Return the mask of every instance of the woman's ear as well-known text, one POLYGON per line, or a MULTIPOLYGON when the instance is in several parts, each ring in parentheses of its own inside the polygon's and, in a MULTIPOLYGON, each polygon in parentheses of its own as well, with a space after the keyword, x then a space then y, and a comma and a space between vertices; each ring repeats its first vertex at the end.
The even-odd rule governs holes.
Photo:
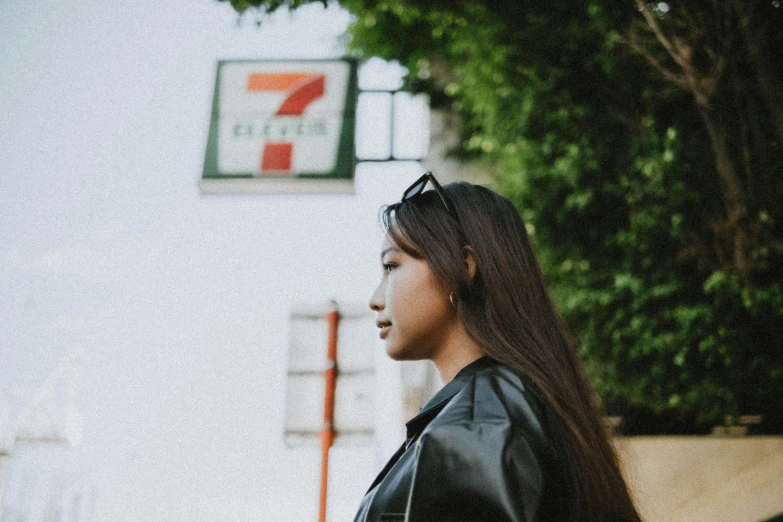
POLYGON ((475 259, 473 253, 472 246, 468 245, 463 246, 464 260, 468 274, 468 277, 471 282, 475 276, 477 269, 475 259))

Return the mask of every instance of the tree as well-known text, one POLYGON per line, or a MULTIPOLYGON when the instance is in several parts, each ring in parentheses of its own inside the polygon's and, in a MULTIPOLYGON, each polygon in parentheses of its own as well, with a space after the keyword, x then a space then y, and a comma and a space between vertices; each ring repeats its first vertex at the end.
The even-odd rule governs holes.
MULTIPOLYGON (((353 54, 401 60, 410 70, 409 88, 430 92, 433 104, 461 115, 463 143, 458 153, 487 162, 496 173, 495 187, 518 205, 529 226, 557 302, 578 337, 589 371, 610 412, 627 416, 628 431, 698 431, 738 413, 763 413, 769 430, 783 430, 779 399, 783 394, 783 75, 774 65, 783 61, 783 10, 777 0, 701 0, 646 3, 642 0, 524 0, 448 0, 341 0, 341 4, 354 14, 350 47, 353 54), (657 415, 655 423, 644 423, 650 413, 657 415)), ((263 12, 312 2, 298 0, 230 0, 239 12, 254 5, 263 12)))

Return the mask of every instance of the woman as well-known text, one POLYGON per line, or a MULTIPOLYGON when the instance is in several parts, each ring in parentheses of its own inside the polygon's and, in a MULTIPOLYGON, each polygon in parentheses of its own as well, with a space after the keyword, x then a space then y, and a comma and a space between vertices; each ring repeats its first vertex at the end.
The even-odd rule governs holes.
POLYGON ((522 220, 512 203, 486 188, 461 182, 441 187, 429 171, 405 192, 400 202, 384 208, 382 215, 386 235, 380 252, 384 275, 370 302, 389 356, 397 360, 432 359, 445 385, 407 425, 407 440, 382 470, 363 499, 355 521, 453 522, 458 521, 639 521, 602 423, 602 412, 580 361, 550 300, 522 220), (424 191, 429 181, 435 190, 424 191))

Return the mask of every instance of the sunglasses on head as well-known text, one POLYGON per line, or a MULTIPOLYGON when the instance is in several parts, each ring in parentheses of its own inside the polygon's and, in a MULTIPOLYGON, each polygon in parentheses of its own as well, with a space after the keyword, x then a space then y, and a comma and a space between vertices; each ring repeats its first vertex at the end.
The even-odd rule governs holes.
POLYGON ((405 202, 406 200, 423 192, 428 182, 432 184, 434 189, 448 212, 456 219, 458 218, 443 189, 439 183, 435 178, 431 171, 427 171, 408 188, 403 194, 400 202, 405 202))

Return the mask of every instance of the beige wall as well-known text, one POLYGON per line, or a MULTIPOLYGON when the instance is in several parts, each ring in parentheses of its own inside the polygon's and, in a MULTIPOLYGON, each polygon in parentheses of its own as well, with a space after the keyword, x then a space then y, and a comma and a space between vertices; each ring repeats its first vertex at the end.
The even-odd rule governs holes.
POLYGON ((783 436, 725 437, 667 436, 663 437, 619 437, 615 439, 627 479, 643 519, 648 522, 680 521, 739 522, 759 522, 783 513, 783 436))

